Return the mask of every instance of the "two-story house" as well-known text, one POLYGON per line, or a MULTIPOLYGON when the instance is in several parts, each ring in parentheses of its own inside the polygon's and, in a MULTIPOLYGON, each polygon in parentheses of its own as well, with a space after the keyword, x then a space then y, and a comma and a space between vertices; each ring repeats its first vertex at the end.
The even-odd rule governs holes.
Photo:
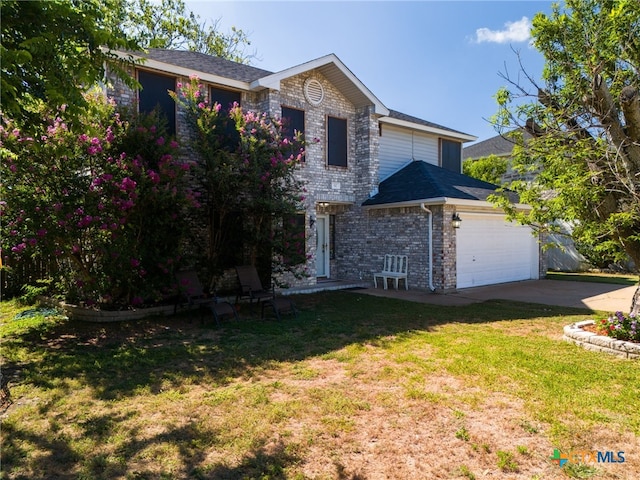
POLYGON ((445 291, 458 288, 534 278, 539 276, 538 246, 529 229, 506 222, 503 214, 485 199, 496 187, 461 174, 462 145, 477 137, 388 109, 333 53, 275 73, 195 52, 152 49, 136 56, 145 60, 135 71, 142 90, 133 91, 118 83, 109 87, 108 95, 146 111, 160 105, 179 138, 185 127, 180 113, 166 92, 194 73, 207 86, 209 99, 225 105, 236 100, 244 109, 287 118, 291 127, 320 142, 309 144, 298 174, 307 185, 305 220, 309 277, 301 280, 289 279, 293 286, 313 285, 324 279, 359 280, 372 281, 372 273, 381 269, 386 253, 409 255, 408 282, 410 287, 445 291))

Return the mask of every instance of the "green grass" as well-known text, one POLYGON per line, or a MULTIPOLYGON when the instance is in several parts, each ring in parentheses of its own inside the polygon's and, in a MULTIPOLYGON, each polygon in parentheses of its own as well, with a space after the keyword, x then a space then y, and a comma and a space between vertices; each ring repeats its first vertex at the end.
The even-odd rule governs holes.
POLYGON ((552 451, 535 451, 535 443, 513 443, 520 457, 477 433, 471 418, 482 413, 488 398, 503 398, 524 406, 512 428, 562 449, 586 448, 606 431, 612 442, 622 434, 640 435, 640 363, 586 351, 561 340, 562 326, 586 318, 584 310, 500 301, 494 301, 463 307, 440 307, 346 292, 335 292, 296 297, 300 312, 297 319, 287 316, 280 322, 244 318, 239 322, 227 321, 220 330, 187 315, 116 324, 91 324, 41 316, 22 320, 12 320, 21 307, 11 302, 0 303, 3 368, 14 373, 10 385, 15 403, 6 411, 2 431, 2 478, 48 478, 56 475, 77 478, 357 478, 358 472, 344 473, 343 451, 358 452, 372 447, 359 445, 359 432, 378 422, 391 430, 394 439, 406 431, 405 418, 413 419, 408 425, 422 425, 428 411, 449 420, 450 430, 441 435, 462 440, 462 447, 486 463, 481 467, 467 461, 450 468, 451 476, 494 468, 507 472, 526 472, 526 462, 550 456, 552 451), (303 471, 314 460, 332 470, 309 477, 303 471), (444 379, 448 381, 435 389, 430 379, 444 379))
POLYGON ((498 450, 496 454, 498 458, 498 467, 504 472, 519 472, 519 466, 514 457, 513 453, 506 451, 502 451, 498 450))
POLYGON ((466 428, 463 425, 455 434, 456 438, 457 438, 464 441, 468 441, 470 440, 470 436, 466 428))
POLYGON ((621 274, 599 273, 574 273, 556 272, 548 271, 546 275, 547 279, 555 280, 572 281, 598 283, 616 284, 634 286, 638 284, 639 280, 639 276, 636 274, 621 274))

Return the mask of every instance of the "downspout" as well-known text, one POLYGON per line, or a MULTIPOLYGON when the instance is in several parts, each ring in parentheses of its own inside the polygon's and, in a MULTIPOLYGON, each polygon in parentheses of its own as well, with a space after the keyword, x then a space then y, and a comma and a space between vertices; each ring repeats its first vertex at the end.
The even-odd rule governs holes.
POLYGON ((428 235, 429 239, 428 256, 428 285, 431 292, 435 292, 435 288, 433 285, 433 215, 430 209, 427 208, 424 203, 421 203, 421 208, 428 213, 428 235))

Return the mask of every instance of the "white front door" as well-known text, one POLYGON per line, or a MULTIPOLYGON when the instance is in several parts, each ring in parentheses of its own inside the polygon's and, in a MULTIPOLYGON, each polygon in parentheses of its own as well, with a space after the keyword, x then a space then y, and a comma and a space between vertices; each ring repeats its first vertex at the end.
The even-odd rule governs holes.
POLYGON ((328 216, 318 215, 316 222, 316 237, 317 241, 316 248, 316 272, 317 277, 329 277, 329 220, 328 216))

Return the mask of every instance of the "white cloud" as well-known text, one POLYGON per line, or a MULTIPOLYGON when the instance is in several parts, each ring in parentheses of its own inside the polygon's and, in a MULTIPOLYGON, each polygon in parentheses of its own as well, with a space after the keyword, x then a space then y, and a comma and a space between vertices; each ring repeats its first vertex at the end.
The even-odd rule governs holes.
POLYGON ((476 42, 479 43, 487 42, 498 43, 521 42, 527 42, 530 38, 530 31, 532 27, 531 21, 524 15, 520 20, 513 22, 506 22, 504 30, 491 30, 487 28, 480 28, 476 30, 476 42))

